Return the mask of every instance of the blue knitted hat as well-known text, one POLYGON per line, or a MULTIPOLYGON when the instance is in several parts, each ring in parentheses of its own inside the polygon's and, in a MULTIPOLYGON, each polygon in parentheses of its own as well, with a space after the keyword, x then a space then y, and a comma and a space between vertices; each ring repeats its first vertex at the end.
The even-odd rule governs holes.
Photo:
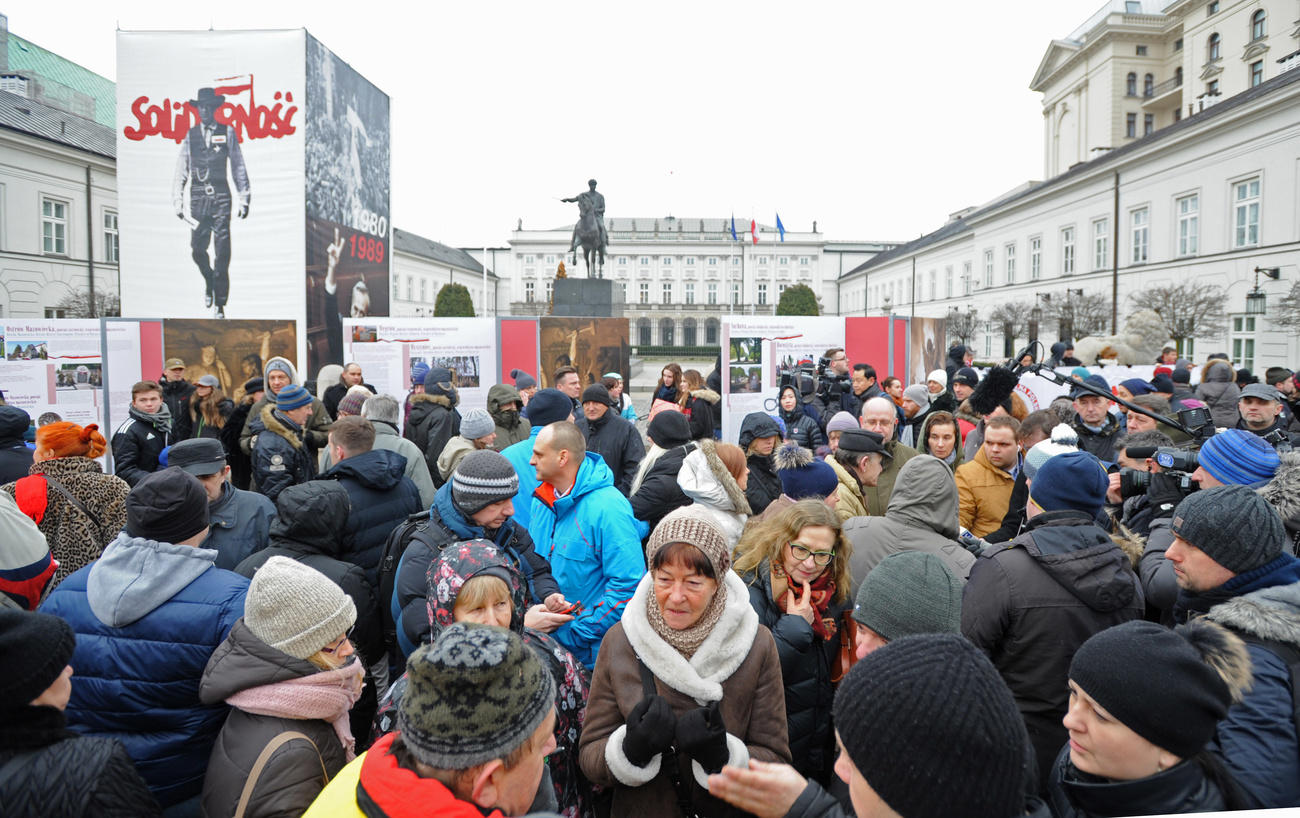
POLYGON ((282 388, 276 396, 276 407, 281 411, 289 411, 309 404, 313 401, 310 393, 303 387, 295 384, 291 384, 282 388))
POLYGON ((799 446, 793 442, 787 442, 779 447, 773 454, 773 464, 782 485, 783 493, 795 500, 810 498, 822 500, 837 489, 839 482, 834 469, 822 460, 815 458, 812 452, 799 446))
POLYGON ((1059 454, 1050 458, 1039 468, 1030 486, 1030 497, 1043 511, 1076 510, 1096 515, 1104 505, 1108 486, 1108 477, 1105 469, 1097 458, 1088 452, 1076 451, 1059 454))
POLYGON ((1251 485, 1271 480, 1279 468, 1280 460, 1275 450, 1260 437, 1248 431, 1239 429, 1229 429, 1214 435, 1205 442, 1199 452, 1199 465, 1222 484, 1251 485))
POLYGON ((411 366, 410 380, 412 385, 423 385, 425 378, 429 371, 429 365, 423 361, 418 361, 411 366))

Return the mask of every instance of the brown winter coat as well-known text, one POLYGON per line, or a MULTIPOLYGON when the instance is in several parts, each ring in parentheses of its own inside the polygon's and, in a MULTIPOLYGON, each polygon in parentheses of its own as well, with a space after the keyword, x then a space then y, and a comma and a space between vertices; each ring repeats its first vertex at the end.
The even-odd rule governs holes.
MULTIPOLYGON (((60 566, 45 591, 46 596, 67 576, 98 558, 105 547, 116 538, 126 523, 125 500, 131 487, 119 477, 104 474, 98 462, 85 457, 64 457, 35 463, 30 468, 30 474, 46 474, 55 478, 93 514, 99 518, 98 526, 56 490, 48 488, 45 513, 38 527, 45 536, 53 556, 60 566)), ((1 487, 13 497, 16 492, 16 483, 9 483, 1 487)))
MULTIPOLYGON (((672 818, 680 815, 674 787, 665 768, 641 786, 630 786, 614 775, 606 747, 644 695, 638 660, 624 627, 646 627, 644 614, 637 618, 630 609, 637 604, 644 610, 645 598, 640 587, 621 623, 614 625, 604 638, 594 672, 580 744, 580 766, 591 781, 614 789, 612 814, 624 818, 672 818)), ((789 763, 785 699, 780 663, 774 641, 768 628, 755 624, 754 636, 739 667, 722 682, 721 714, 729 736, 742 741, 752 759, 789 763)), ((703 815, 715 816, 744 814, 709 796, 699 785, 691 759, 678 754, 680 781, 691 789, 696 809, 703 815)), ((701 702, 669 686, 656 675, 656 693, 666 699, 677 716, 701 706, 701 702)), ((750 606, 743 584, 732 574, 736 581, 728 586, 728 608, 734 602, 750 606)), ((647 667, 658 666, 654 656, 647 657, 647 667)), ((746 651, 746 646, 725 645, 723 649, 732 647, 746 651)))
POLYGON ((982 445, 972 461, 961 465, 956 470, 955 475, 959 496, 959 523, 976 536, 982 537, 999 529, 1008 510, 1016 478, 1007 472, 992 465, 988 459, 982 445))

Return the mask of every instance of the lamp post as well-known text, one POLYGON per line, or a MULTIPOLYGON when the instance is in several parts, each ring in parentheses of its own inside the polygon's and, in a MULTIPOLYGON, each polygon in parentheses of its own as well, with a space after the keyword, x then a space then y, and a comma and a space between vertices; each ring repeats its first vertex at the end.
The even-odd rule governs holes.
POLYGON ((1245 315, 1264 315, 1267 307, 1266 300, 1266 295, 1261 288, 1259 282, 1259 276, 1262 274, 1274 281, 1280 279, 1280 267, 1262 267, 1258 266, 1254 268, 1255 278, 1253 289, 1246 296, 1245 315))

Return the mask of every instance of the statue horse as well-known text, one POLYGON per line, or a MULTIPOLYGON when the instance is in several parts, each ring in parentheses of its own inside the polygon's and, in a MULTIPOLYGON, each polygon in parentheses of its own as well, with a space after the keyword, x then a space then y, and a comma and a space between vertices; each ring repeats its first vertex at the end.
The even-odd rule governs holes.
MULTIPOLYGON (((576 228, 577 243, 582 247, 588 278, 603 278, 603 266, 605 258, 604 246, 601 240, 600 226, 593 211, 587 210, 581 216, 576 228), (595 274, 593 277, 593 259, 596 259, 595 274)), ((573 262, 576 267, 576 248, 570 248, 573 255, 573 262)))

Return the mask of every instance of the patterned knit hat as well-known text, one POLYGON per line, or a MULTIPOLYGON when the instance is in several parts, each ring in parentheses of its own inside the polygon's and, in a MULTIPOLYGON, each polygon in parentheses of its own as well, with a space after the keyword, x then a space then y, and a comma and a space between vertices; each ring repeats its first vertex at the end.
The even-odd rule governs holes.
POLYGON ((468 518, 490 505, 514 497, 518 491, 518 474, 510 462, 502 454, 490 449, 483 449, 467 453, 452 474, 451 485, 452 500, 457 509, 468 518))
POLYGON ((1196 491, 1181 501, 1175 509, 1171 529, 1173 533, 1199 549, 1221 566, 1239 574, 1264 566, 1278 557, 1287 543, 1287 536, 1278 512, 1253 490, 1243 485, 1233 484, 1196 491))
POLYGON ((491 416, 485 409, 475 408, 467 412, 462 419, 460 429, 460 434, 470 440, 477 440, 493 433, 495 429, 495 423, 491 416))
POLYGON ((6 669, 0 684, 0 711, 25 707, 44 692, 60 675, 71 659, 75 645, 75 636, 70 626, 61 618, 43 613, 22 611, 0 606, 0 661, 6 669))
POLYGON ((431 645, 422 646, 407 660, 408 687, 398 707, 398 728, 405 744, 418 761, 437 770, 464 770, 509 755, 530 737, 554 706, 554 682, 550 673, 516 633, 499 627, 462 622, 445 629, 431 645))
POLYGON ((1024 724, 1010 691, 987 657, 967 639, 954 633, 903 637, 871 653, 855 665, 840 683, 833 707, 834 724, 850 760, 872 789, 896 812, 909 818, 974 818, 1020 815, 1024 810, 1032 754, 1024 724))
POLYGON ((358 385, 350 388, 339 402, 337 406, 337 412, 339 416, 359 416, 365 401, 373 394, 366 387, 358 385))
POLYGON ((1280 464, 1279 456, 1273 448, 1259 436, 1243 429, 1227 429, 1209 438, 1202 446, 1198 454, 1199 465, 1222 484, 1256 485, 1271 479, 1276 473, 1280 464))
POLYGON ((693 504, 676 509, 664 516, 651 535, 646 546, 646 559, 648 565, 653 563, 654 555, 664 546, 678 542, 688 543, 697 547, 708 559, 720 583, 723 576, 731 567, 730 548, 726 536, 718 527, 713 517, 699 506, 693 504))
POLYGON ((425 378, 429 371, 429 365, 423 361, 417 361, 411 366, 410 379, 412 386, 423 386, 425 378))
POLYGON ((1035 445, 1026 453, 1022 467, 1027 479, 1032 480, 1035 476, 1039 468, 1051 458, 1057 455, 1078 450, 1078 438, 1077 433, 1072 427, 1065 424, 1059 424, 1052 429, 1050 440, 1041 441, 1035 445))
POLYGON ((304 564, 283 556, 272 556, 256 570, 249 585, 245 602, 245 623, 254 635, 269 646, 304 661, 349 631, 355 623, 357 614, 353 601, 342 589, 322 573, 304 564))

